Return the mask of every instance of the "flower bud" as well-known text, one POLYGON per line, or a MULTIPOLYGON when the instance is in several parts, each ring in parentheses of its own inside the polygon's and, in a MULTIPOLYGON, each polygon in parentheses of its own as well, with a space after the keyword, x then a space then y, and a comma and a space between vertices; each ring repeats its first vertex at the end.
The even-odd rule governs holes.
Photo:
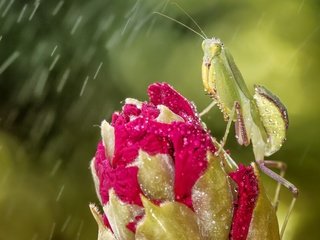
POLYGON ((223 240, 230 239, 237 240, 254 239, 258 240, 267 239, 276 240, 280 239, 277 220, 275 211, 265 193, 257 170, 255 165, 247 167, 241 165, 233 169, 226 164, 229 158, 224 158, 222 154, 217 155, 217 148, 205 126, 198 116, 195 106, 166 83, 155 83, 148 88, 149 103, 127 98, 121 112, 114 112, 111 123, 103 121, 101 125, 102 140, 98 145, 95 157, 91 163, 91 169, 98 197, 103 208, 103 212, 101 216, 94 206, 90 205, 91 210, 98 224, 99 229, 98 240, 134 240, 176 239, 223 240))

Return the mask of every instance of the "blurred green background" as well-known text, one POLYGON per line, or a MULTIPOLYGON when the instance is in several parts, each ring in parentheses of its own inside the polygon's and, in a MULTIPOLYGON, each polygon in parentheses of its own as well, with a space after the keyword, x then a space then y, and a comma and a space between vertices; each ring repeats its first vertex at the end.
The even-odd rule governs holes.
MULTIPOLYGON (((154 81, 166 81, 195 103, 200 111, 211 101, 204 93, 201 80, 202 39, 187 29, 152 12, 161 11, 194 28, 191 20, 175 5, 167 1, 148 0, 120 1, 114 0, 26 1, 0 0, 0 217, 0 240, 75 239, 97 239, 97 228, 88 208, 88 202, 97 202, 88 166, 100 136, 98 126, 103 119, 110 120, 111 113, 121 107, 121 102, 126 96, 146 100, 146 87, 154 81)), ((320 15, 320 2, 315 0, 247 1, 226 0, 202 1, 177 1, 203 28, 207 35, 220 37, 231 51, 251 90, 254 83, 263 85, 279 96, 289 110, 290 124, 287 140, 281 150, 271 158, 285 161, 288 165, 287 178, 300 188, 301 193, 284 239, 319 239, 320 191, 319 142, 319 105, 320 15)), ((218 109, 214 109, 203 119, 218 139, 222 138, 226 125, 218 109)), ((238 146, 231 133, 227 146, 236 160, 247 163, 253 160, 252 149, 238 146)), ((291 197, 290 193, 283 188, 279 216, 281 222, 291 197)), ((266 186, 271 195, 274 190, 275 183, 265 177, 266 186)))

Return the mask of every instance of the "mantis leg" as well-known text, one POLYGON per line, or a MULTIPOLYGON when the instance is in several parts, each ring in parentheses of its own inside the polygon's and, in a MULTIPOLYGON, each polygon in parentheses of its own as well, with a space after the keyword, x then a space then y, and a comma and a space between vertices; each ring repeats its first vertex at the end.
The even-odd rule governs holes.
POLYGON ((221 141, 220 146, 217 152, 217 155, 220 154, 221 151, 226 143, 229 132, 231 127, 232 121, 233 121, 236 110, 236 106, 237 102, 234 102, 233 106, 231 110, 231 113, 230 113, 226 129, 223 137, 221 141))
MULTIPOLYGON (((238 165, 236 163, 231 157, 221 146, 219 142, 214 138, 212 138, 212 140, 215 146, 219 147, 219 150, 220 148, 223 155, 223 158, 227 164, 227 165, 231 172, 232 171, 236 171, 234 170, 238 169, 238 165)), ((219 154, 214 154, 217 155, 219 154)))
MULTIPOLYGON (((275 168, 280 170, 280 174, 279 174, 283 179, 287 168, 287 167, 286 163, 280 161, 266 160, 264 162, 267 167, 271 168, 275 168)), ((281 186, 281 184, 282 183, 278 182, 275 193, 274 198, 274 199, 273 203, 275 210, 277 210, 279 202, 279 198, 281 186)))
POLYGON ((267 165, 264 160, 257 161, 258 164, 262 172, 263 172, 270 177, 288 189, 292 193, 293 197, 284 221, 281 228, 280 234, 280 238, 282 238, 287 224, 292 211, 295 204, 296 200, 298 196, 299 191, 297 187, 285 179, 281 176, 269 169, 266 165, 267 165))
POLYGON ((212 101, 212 103, 207 106, 199 115, 201 117, 208 113, 217 103, 216 101, 212 101))

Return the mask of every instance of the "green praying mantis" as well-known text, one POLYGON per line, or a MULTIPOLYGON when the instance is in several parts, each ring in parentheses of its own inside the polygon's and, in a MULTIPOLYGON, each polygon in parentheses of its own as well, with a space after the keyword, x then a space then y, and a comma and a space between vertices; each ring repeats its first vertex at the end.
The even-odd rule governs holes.
POLYGON ((223 114, 225 119, 228 123, 224 136, 220 145, 219 153, 224 146, 232 123, 234 122, 237 141, 241 145, 247 146, 252 143, 255 160, 261 171, 273 179, 278 182, 274 199, 274 207, 277 209, 281 184, 292 192, 293 197, 283 224, 282 225, 280 235, 282 237, 291 213, 298 195, 298 188, 284 178, 286 168, 286 164, 282 162, 269 160, 265 160, 265 157, 271 155, 280 149, 286 137, 286 133, 289 123, 287 110, 278 97, 265 88, 257 85, 254 88, 254 94, 251 94, 232 56, 228 50, 220 40, 216 38, 208 38, 199 26, 191 16, 178 6, 195 24, 201 32, 200 33, 173 18, 158 12, 154 12, 182 25, 197 34, 203 38, 202 47, 204 53, 202 65, 202 79, 205 91, 209 94, 212 99, 212 103, 200 113, 200 117, 209 112, 211 108, 217 105, 223 114), (271 170, 270 168, 276 168, 280 170, 280 175, 271 170))
POLYGON ((293 194, 293 198, 284 223, 281 230, 281 236, 283 236, 284 230, 298 195, 298 189, 283 177, 285 172, 286 166, 283 162, 273 161, 264 159, 265 156, 270 156, 281 148, 286 136, 286 132, 289 123, 287 110, 281 102, 279 98, 262 86, 255 86, 255 90, 254 95, 250 93, 239 70, 236 65, 232 56, 219 39, 213 38, 204 40, 202 46, 204 53, 202 68, 202 77, 204 88, 214 101, 200 115, 207 113, 213 106, 218 105, 225 118, 228 122, 226 131, 221 145, 224 146, 232 122, 235 122, 235 130, 238 143, 246 146, 252 143, 255 160, 262 172, 278 182, 274 203, 276 209, 277 208, 280 189, 281 184, 289 189, 293 194), (270 168, 276 168, 280 169, 280 175, 272 171, 270 168))

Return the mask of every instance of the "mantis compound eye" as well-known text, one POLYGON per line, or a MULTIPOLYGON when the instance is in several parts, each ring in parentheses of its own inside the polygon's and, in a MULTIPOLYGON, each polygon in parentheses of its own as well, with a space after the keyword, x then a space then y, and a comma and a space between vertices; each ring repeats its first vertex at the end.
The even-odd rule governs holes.
POLYGON ((221 52, 221 45, 219 44, 212 44, 210 47, 210 51, 212 55, 212 56, 216 56, 220 54, 221 52))

